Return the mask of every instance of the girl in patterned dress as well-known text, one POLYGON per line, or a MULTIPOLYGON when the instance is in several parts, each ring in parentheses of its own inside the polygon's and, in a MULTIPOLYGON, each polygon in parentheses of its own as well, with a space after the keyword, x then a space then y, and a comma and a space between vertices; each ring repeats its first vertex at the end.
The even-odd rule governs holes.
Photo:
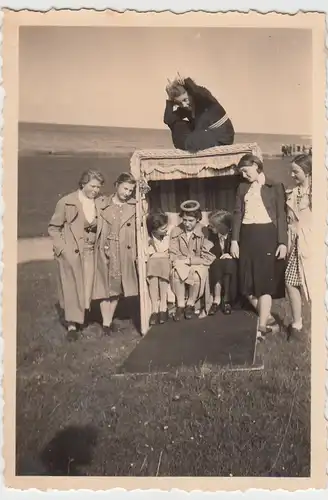
POLYGON ((148 215, 147 220, 147 226, 150 237, 148 249, 147 272, 147 279, 149 288, 149 292, 152 306, 152 313, 150 319, 150 326, 158 323, 162 324, 166 322, 168 318, 167 305, 168 291, 171 266, 169 258, 169 245, 168 222, 168 216, 162 212, 156 212, 148 215))
POLYGON ((287 330, 287 337, 288 341, 292 337, 297 337, 301 334, 303 326, 302 317, 302 312, 301 289, 309 302, 312 296, 310 258, 311 257, 310 244, 312 236, 312 155, 300 154, 292 162, 292 175, 297 185, 291 190, 287 194, 288 238, 288 257, 285 277, 286 287, 291 306, 293 319, 287 330))

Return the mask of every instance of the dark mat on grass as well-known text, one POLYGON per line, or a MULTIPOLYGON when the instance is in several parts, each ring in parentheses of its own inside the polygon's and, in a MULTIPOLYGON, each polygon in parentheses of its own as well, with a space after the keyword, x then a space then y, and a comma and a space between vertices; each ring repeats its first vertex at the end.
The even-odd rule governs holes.
POLYGON ((255 357, 256 345, 256 316, 251 312, 241 310, 233 312, 232 316, 225 316, 221 313, 202 319, 183 320, 179 322, 170 321, 163 325, 157 325, 151 328, 147 334, 143 337, 127 359, 118 369, 117 374, 132 373, 166 372, 183 366, 188 367, 198 367, 204 363, 230 369, 244 368, 249 369, 260 367, 255 357))

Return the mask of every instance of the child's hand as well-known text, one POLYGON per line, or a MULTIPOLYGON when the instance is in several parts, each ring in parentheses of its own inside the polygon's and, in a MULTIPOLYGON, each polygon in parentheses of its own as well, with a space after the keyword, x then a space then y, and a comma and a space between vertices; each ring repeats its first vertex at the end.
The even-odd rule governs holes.
POLYGON ((231 256, 236 259, 239 259, 239 245, 237 241, 232 241, 231 244, 230 253, 231 251, 231 256))
POLYGON ((221 259, 232 259, 232 256, 228 253, 223 254, 220 258, 221 259))

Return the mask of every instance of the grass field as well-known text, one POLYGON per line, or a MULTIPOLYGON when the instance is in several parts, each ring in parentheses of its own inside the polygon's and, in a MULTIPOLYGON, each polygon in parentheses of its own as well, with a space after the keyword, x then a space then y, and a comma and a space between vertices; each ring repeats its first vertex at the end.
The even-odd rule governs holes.
MULTIPOLYGON (((258 352, 263 358, 265 370, 250 372, 224 372, 215 367, 201 366, 191 370, 184 369, 164 375, 130 376, 114 376, 115 368, 128 356, 140 338, 131 321, 124 318, 125 307, 123 303, 117 319, 121 331, 112 338, 104 339, 96 322, 91 323, 78 343, 67 344, 64 330, 59 322, 55 307, 56 299, 54 262, 34 262, 18 266, 17 394, 17 473, 27 472, 21 465, 26 457, 42 458, 49 474, 165 476, 249 476, 303 477, 310 475, 310 313, 305 309, 305 333, 303 341, 287 343, 283 331, 259 346, 258 352)), ((21 159, 19 169, 19 234, 32 237, 44 233, 57 196, 74 188, 80 170, 89 159, 50 159, 33 159, 21 159)), ((288 183, 287 165, 277 162, 268 163, 267 173, 288 183)), ((105 162, 96 166, 106 170, 109 186, 119 170, 127 166, 114 161, 112 166, 105 162)), ((286 324, 291 317, 287 302, 276 301, 274 310, 286 324)))

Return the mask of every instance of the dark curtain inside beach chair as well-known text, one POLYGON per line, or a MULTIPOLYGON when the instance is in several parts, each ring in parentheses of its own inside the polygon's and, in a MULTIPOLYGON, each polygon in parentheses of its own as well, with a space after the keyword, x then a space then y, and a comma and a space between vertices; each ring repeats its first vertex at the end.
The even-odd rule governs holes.
POLYGON ((195 199, 199 201, 202 212, 209 212, 216 209, 224 209, 232 212, 234 208, 236 190, 240 181, 239 176, 229 175, 215 177, 153 181, 149 182, 151 190, 148 194, 148 199, 150 210, 162 209, 164 212, 179 213, 181 203, 188 199, 195 199))

